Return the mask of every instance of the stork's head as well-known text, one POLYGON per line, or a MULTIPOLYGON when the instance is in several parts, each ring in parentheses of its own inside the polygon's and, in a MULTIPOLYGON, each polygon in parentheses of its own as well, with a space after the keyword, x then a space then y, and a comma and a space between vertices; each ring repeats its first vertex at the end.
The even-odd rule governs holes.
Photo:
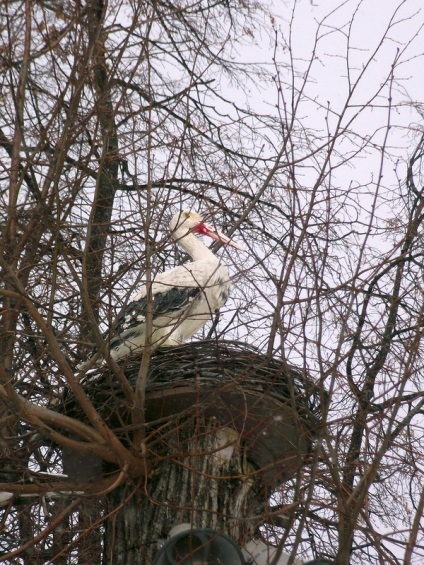
POLYGON ((176 239, 184 237, 187 233, 192 232, 205 235, 224 244, 231 246, 239 250, 243 251, 243 248, 220 232, 213 226, 203 221, 203 218, 195 212, 188 210, 184 210, 176 213, 173 217, 170 223, 170 228, 173 234, 176 239))

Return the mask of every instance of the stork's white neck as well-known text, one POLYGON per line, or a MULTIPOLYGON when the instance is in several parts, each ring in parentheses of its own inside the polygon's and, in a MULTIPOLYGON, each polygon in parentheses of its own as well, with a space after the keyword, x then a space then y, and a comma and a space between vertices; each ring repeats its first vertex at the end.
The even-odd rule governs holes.
POLYGON ((207 247, 191 232, 187 233, 185 227, 175 229, 173 236, 176 241, 191 257, 194 261, 203 260, 219 263, 219 260, 209 248, 207 247))

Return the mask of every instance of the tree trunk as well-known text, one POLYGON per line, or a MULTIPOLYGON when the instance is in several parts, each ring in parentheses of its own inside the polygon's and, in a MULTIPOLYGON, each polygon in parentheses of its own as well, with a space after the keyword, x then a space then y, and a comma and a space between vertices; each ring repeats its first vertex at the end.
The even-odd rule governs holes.
POLYGON ((230 536, 239 544, 257 525, 257 508, 265 505, 267 499, 266 490, 261 480, 251 474, 250 464, 244 462, 243 451, 238 433, 230 428, 220 426, 216 420, 199 418, 194 429, 192 420, 180 423, 161 446, 163 460, 154 468, 146 481, 136 485, 129 484, 109 494, 109 510, 112 514, 106 523, 105 550, 105 563, 135 565, 152 563, 158 549, 157 542, 166 538, 172 527, 182 523, 188 523, 193 527, 207 527, 230 536))

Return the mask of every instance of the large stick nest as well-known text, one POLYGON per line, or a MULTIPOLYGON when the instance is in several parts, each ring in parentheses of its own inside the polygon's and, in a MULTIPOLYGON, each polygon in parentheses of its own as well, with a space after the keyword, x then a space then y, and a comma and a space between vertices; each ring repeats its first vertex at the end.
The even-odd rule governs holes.
MULTIPOLYGON (((304 372, 277 359, 260 353, 256 348, 240 342, 206 340, 158 350, 151 357, 145 393, 145 420, 148 430, 157 426, 175 428, 178 421, 196 418, 200 412, 204 418, 216 420, 222 427, 231 427, 237 431, 244 444, 249 446, 250 460, 256 468, 262 468, 270 480, 274 478, 276 462, 292 460, 290 474, 301 464, 301 460, 310 450, 314 432, 319 424, 320 404, 320 390, 304 372)), ((90 371, 81 382, 86 393, 102 417, 121 439, 127 441, 132 428, 131 409, 116 376, 106 365, 90 371)), ((139 374, 141 355, 127 360, 123 368, 125 376, 134 389, 139 374)), ((86 417, 72 395, 68 393, 64 402, 64 411, 70 416, 86 421, 86 417)))

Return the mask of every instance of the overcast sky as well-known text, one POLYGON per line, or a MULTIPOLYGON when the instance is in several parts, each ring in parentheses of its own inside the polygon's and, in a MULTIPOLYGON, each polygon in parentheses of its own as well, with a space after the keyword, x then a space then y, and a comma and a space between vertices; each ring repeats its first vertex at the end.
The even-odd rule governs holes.
MULTIPOLYGON (((351 84, 355 83, 371 57, 371 62, 355 89, 350 105, 363 105, 387 78, 393 63, 399 56, 394 75, 397 82, 392 92, 394 103, 410 101, 422 103, 424 87, 424 9, 421 0, 362 0, 349 0, 345 2, 334 0, 274 0, 271 10, 278 16, 275 22, 278 40, 276 55, 283 78, 290 78, 281 69, 290 62, 288 46, 290 42, 296 71, 303 74, 308 68, 314 47, 316 51, 310 73, 311 78, 304 93, 316 102, 310 109, 317 110, 316 103, 326 109, 328 102, 334 121, 345 104, 348 93, 348 68, 351 84), (382 38, 389 25, 388 38, 381 43, 382 38)), ((255 33, 249 55, 252 61, 272 65, 273 37, 268 38, 263 34, 255 33)), ((388 89, 383 89, 381 98, 375 101, 373 110, 364 114, 356 123, 367 133, 371 132, 370 116, 374 116, 371 122, 377 126, 386 124, 387 110, 378 111, 378 104, 387 105, 388 89)), ((260 84, 256 93, 257 103, 265 108, 276 103, 277 97, 276 89, 271 85, 260 84)), ((392 116, 394 125, 405 128, 418 121, 418 114, 405 107, 398 108, 392 116)), ((307 116, 308 125, 323 127, 324 110, 321 115, 307 116)), ((296 80, 297 87, 303 82, 300 74, 296 80)))

